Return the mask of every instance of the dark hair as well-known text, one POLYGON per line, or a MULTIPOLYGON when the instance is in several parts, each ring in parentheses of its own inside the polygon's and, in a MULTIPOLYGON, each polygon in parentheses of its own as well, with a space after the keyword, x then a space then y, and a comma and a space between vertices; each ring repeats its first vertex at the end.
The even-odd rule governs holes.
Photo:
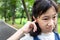
MULTIPOLYGON (((55 9, 57 13, 58 11, 58 9, 56 3, 52 0, 36 0, 33 5, 32 12, 32 17, 33 15, 36 19, 39 15, 40 16, 44 13, 51 7, 53 6, 55 9)), ((35 23, 37 26, 37 31, 35 32, 31 31, 30 33, 31 37, 32 35, 33 37, 38 35, 41 34, 41 29, 38 24, 39 23, 35 23)), ((32 20, 33 21, 34 21, 33 17, 32 20)))

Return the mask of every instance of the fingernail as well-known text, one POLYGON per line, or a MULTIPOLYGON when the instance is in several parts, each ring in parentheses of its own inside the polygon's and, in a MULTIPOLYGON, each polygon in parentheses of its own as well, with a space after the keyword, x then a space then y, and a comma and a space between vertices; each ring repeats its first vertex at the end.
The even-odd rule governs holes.
POLYGON ((32 31, 35 32, 35 30, 32 31))

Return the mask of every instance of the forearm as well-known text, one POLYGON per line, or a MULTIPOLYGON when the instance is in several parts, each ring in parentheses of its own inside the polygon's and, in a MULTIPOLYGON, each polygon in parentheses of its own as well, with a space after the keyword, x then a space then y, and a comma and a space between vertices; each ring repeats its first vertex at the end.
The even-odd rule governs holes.
POLYGON ((29 21, 20 29, 13 35, 9 38, 6 40, 17 40, 23 36, 25 32, 26 33, 29 33, 32 29, 33 28, 35 28, 33 30, 34 32, 38 29, 37 28, 34 22, 36 21, 32 22, 29 21), (35 26, 33 26, 33 25, 34 25, 35 26))
POLYGON ((21 29, 20 28, 17 32, 7 39, 8 40, 17 40, 23 36, 24 34, 23 30, 21 29))

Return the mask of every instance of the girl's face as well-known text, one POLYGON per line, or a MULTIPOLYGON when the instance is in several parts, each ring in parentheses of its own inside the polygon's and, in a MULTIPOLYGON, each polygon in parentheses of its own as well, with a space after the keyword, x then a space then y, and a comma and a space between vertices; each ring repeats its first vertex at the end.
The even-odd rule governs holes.
POLYGON ((39 17, 38 16, 36 20, 40 27, 43 33, 45 33, 52 32, 52 31, 55 27, 55 26, 57 23, 57 14, 54 7, 53 6, 46 11, 48 12, 46 12, 39 17))

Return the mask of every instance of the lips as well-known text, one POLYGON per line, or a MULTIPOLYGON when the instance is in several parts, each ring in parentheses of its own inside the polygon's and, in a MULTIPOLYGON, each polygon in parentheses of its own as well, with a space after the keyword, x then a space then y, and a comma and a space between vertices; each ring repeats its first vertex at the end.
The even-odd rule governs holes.
POLYGON ((45 29, 52 29, 54 27, 50 26, 45 29))

